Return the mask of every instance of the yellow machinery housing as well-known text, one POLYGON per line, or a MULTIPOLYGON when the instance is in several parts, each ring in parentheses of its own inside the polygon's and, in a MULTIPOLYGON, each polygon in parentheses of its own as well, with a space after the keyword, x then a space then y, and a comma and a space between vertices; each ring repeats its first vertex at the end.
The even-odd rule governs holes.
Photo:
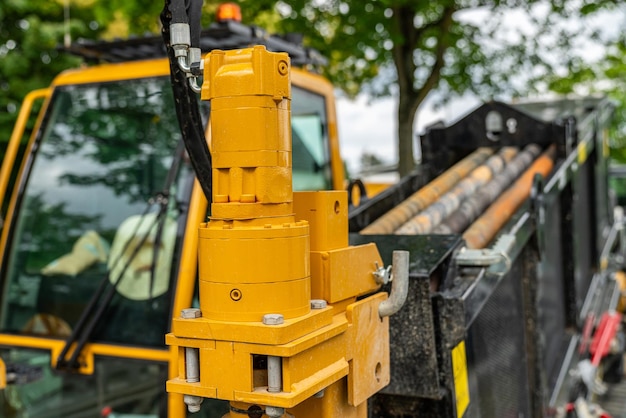
POLYGON ((386 293, 376 293, 357 301, 357 297, 375 292, 379 287, 374 272, 382 262, 374 244, 348 247, 347 196, 344 191, 292 193, 290 107, 290 67, 288 54, 267 52, 263 46, 250 49, 212 52, 205 60, 202 99, 212 101, 213 200, 210 221, 201 225, 199 232, 200 309, 184 309, 180 318, 175 318, 166 342, 179 350, 179 377, 168 381, 167 391, 184 394, 190 411, 198 410, 202 398, 220 398, 231 402, 230 417, 247 416, 250 411, 263 411, 269 417, 285 416, 286 411, 298 417, 365 417, 367 412, 366 399, 390 382, 388 319, 379 315, 379 305, 388 298, 386 293))

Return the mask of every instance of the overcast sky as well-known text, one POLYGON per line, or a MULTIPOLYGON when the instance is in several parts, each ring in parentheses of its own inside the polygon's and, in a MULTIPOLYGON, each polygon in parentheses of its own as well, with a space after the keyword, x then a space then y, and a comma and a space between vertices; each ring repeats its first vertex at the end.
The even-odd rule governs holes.
MULTIPOLYGON (((343 159, 347 161, 349 170, 354 173, 358 172, 360 166, 359 159, 364 152, 375 154, 386 163, 392 163, 397 161, 396 120, 396 100, 392 98, 379 99, 369 102, 366 96, 361 96, 355 101, 342 98, 337 99, 337 112, 341 152, 343 159)), ((416 132, 421 133, 425 127, 439 120, 449 121, 458 118, 480 103, 477 99, 468 97, 453 99, 453 100, 440 111, 434 111, 428 99, 421 108, 416 119, 416 132)))

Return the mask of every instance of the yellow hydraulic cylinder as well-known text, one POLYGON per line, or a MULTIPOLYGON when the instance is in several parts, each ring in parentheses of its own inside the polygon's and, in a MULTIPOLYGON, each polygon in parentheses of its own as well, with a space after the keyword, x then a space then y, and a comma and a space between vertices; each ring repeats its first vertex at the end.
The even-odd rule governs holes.
POLYGON ((203 318, 237 321, 260 321, 265 313, 280 312, 287 319, 307 314, 310 309, 310 269, 307 256, 309 251, 308 223, 294 220, 291 163, 291 134, 289 130, 290 98, 289 60, 286 53, 268 54, 263 46, 231 53, 215 50, 205 61, 205 81, 202 88, 202 99, 211 101, 212 150, 213 158, 213 201, 210 221, 202 226, 199 233, 199 254, 210 254, 211 262, 200 264, 200 298, 203 318))

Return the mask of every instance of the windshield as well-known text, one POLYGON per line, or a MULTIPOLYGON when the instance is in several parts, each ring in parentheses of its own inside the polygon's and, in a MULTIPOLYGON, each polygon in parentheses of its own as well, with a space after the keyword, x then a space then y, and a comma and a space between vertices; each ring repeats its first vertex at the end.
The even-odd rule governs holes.
POLYGON ((112 283, 119 278, 116 294, 93 339, 133 344, 162 346, 169 320, 170 278, 179 245, 179 231, 184 220, 181 210, 189 199, 192 175, 187 163, 182 164, 177 179, 168 192, 177 199, 170 199, 166 215, 159 217, 152 211, 145 213, 147 202, 163 189, 180 135, 168 78, 153 78, 92 85, 67 86, 56 89, 40 141, 25 184, 20 185, 21 193, 7 263, 3 263, 4 287, 0 328, 1 332, 67 337, 101 281, 109 276, 112 283), (159 244, 158 261, 152 267, 154 247, 159 244), (131 255, 136 247, 137 255, 131 255))
POLYGON ((292 161, 294 190, 322 190, 331 188, 331 179, 328 132, 325 128, 327 124, 326 105, 324 97, 309 91, 293 86, 292 91, 292 136, 293 148, 292 161))

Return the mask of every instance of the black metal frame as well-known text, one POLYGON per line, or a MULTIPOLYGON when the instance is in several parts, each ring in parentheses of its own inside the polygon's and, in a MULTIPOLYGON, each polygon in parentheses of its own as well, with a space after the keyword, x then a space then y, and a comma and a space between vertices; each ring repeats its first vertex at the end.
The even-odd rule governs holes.
MULTIPOLYGON (((584 108, 571 107, 548 120, 542 116, 553 103, 522 105, 518 108, 498 103, 485 104, 448 128, 434 127, 421 137, 425 161, 421 186, 477 147, 526 144, 557 145, 557 163, 548 179, 536 179, 531 196, 502 230, 515 236, 515 243, 510 252, 511 268, 503 274, 494 267, 484 268, 455 266, 454 256, 464 243, 459 236, 378 236, 351 234, 353 243, 376 241, 385 260, 390 259, 391 251, 400 247, 411 250, 411 279, 409 299, 401 311, 390 319, 392 382, 371 401, 371 417, 456 417, 451 351, 461 340, 466 341, 471 402, 463 417, 549 416, 557 403, 567 400, 569 377, 567 372, 577 360, 574 354, 585 317, 593 310, 597 315, 606 310, 616 287, 601 266, 615 244, 616 233, 606 234, 612 224, 607 188, 607 164, 601 136, 613 108, 607 100, 584 101, 584 108), (515 132, 503 130, 495 143, 486 128, 485 119, 492 110, 498 112, 504 121, 516 119, 515 132)), ((405 182, 391 189, 382 197, 372 199, 350 215, 352 231, 359 230, 363 221, 371 222, 384 205, 393 205, 396 198, 412 193, 405 182)))
MULTIPOLYGON (((231 20, 214 23, 200 33, 200 48, 204 53, 216 49, 225 50, 249 47, 253 45, 265 45, 268 50, 276 52, 287 52, 290 56, 292 65, 297 66, 311 65, 316 67, 327 65, 327 59, 316 50, 303 45, 301 37, 295 34, 279 35, 269 33, 259 27, 247 25, 231 20)), ((161 58, 167 57, 167 52, 162 38, 159 34, 140 37, 133 37, 123 40, 104 41, 80 40, 68 47, 60 46, 59 50, 79 56, 88 61, 123 62, 161 58)))

